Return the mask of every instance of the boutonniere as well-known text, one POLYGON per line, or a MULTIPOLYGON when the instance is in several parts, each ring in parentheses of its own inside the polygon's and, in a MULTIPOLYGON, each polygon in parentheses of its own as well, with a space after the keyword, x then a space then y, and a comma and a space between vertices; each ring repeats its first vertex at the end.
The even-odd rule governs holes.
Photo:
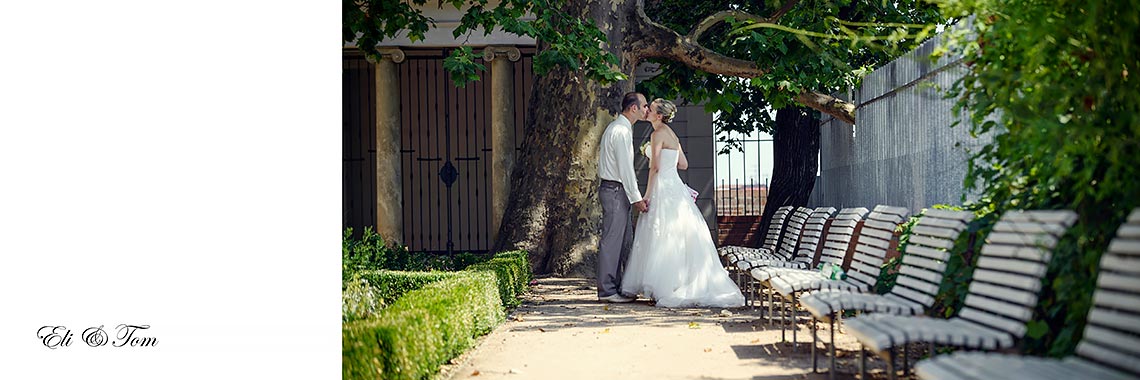
POLYGON ((643 155, 647 157, 649 157, 648 148, 649 150, 650 145, 650 141, 646 141, 641 145, 640 150, 643 155))

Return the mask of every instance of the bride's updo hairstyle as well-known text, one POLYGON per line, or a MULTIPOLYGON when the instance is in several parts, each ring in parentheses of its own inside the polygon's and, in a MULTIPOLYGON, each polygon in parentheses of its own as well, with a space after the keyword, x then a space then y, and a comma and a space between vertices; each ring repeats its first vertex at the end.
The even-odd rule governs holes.
POLYGON ((658 114, 662 115, 662 121, 666 123, 671 122, 675 115, 677 111, 677 107, 671 102, 667 100, 660 98, 656 98, 653 102, 655 110, 658 114))

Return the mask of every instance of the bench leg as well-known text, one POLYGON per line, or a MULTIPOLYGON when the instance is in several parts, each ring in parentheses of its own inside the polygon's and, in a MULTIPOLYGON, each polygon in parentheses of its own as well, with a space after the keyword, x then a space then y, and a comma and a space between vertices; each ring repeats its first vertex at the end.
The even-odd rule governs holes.
POLYGON ((792 294, 792 300, 789 306, 789 313, 791 317, 790 322, 790 328, 793 333, 793 343, 792 350, 794 354, 797 351, 798 341, 798 325, 797 323, 798 311, 796 307, 797 303, 797 292, 793 291, 792 294))
POLYGON ((887 350, 888 357, 887 360, 887 364, 888 380, 897 380, 896 370, 895 365, 896 353, 897 345, 896 347, 892 347, 887 350))
POLYGON ((859 364, 859 378, 863 380, 867 379, 866 374, 866 348, 860 343, 859 364))
POLYGON ((811 321, 811 327, 812 343, 811 347, 812 369, 812 373, 818 373, 817 364, 817 350, 816 345, 818 341, 817 332, 817 320, 813 317, 811 321))
POLYGON ((908 376, 909 366, 909 351, 907 348, 907 344, 903 344, 901 348, 902 350, 902 357, 903 363, 902 367, 904 377, 908 376))
POLYGON ((835 331, 835 321, 836 313, 832 313, 832 317, 830 321, 830 331, 831 345, 829 349, 830 351, 830 356, 829 379, 834 380, 835 373, 836 367, 836 354, 835 331))
POLYGON ((772 289, 769 287, 767 292, 768 296, 768 322, 769 326, 773 325, 774 309, 774 297, 772 289))

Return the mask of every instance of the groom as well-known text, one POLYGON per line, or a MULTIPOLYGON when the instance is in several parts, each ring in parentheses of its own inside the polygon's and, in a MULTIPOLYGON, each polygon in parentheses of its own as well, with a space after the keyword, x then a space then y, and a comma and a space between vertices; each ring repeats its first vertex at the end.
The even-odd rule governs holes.
POLYGON ((608 125, 601 138, 598 175, 601 180, 599 188, 599 200, 603 209, 602 228, 598 250, 597 283, 598 296, 600 301, 621 303, 635 301, 636 295, 624 295, 620 293, 621 280, 627 258, 631 249, 633 237, 633 229, 630 211, 631 205, 641 212, 646 212, 648 208, 639 190, 633 163, 634 152, 632 124, 638 121, 645 120, 649 106, 643 94, 630 92, 623 97, 621 114, 608 125))

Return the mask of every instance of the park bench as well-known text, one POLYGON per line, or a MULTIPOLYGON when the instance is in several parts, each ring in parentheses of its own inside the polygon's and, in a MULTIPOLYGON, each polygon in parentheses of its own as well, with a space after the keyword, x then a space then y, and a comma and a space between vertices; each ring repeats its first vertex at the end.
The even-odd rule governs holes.
POLYGON ((768 230, 760 247, 726 246, 718 248, 718 254, 723 258, 727 268, 733 271, 740 271, 736 264, 742 259, 753 256, 763 254, 770 254, 775 251, 781 233, 788 215, 793 211, 794 206, 784 206, 779 208, 773 215, 773 219, 769 226, 768 230))
MULTIPOLYGON (((868 213, 867 208, 846 208, 841 210, 828 228, 828 232, 822 237, 823 243, 819 261, 822 263, 842 265, 847 255, 858 225, 868 213)), ((813 270, 769 266, 750 269, 750 275, 764 288, 770 289, 768 282, 774 277, 786 272, 810 271, 819 276, 819 272, 813 270)), ((768 323, 771 324, 775 302, 774 291, 768 291, 768 323)))
POLYGON ((1132 211, 1101 258, 1097 279, 1097 287, 1092 296, 1093 304, 1088 316, 1082 339, 1077 345, 1076 354, 1061 360, 1049 358, 1031 357, 980 352, 957 353, 939 356, 916 364, 915 369, 919 377, 925 379, 1063 379, 1067 380, 1084 378, 1107 379, 1140 379, 1140 207, 1132 211))
POLYGON ((784 206, 777 209, 770 224, 764 239, 760 247, 726 246, 718 248, 718 254, 721 256, 726 267, 733 275, 738 285, 743 285, 743 277, 745 270, 740 267, 747 265, 743 261, 749 258, 756 257, 763 255, 771 255, 775 250, 786 221, 794 208, 793 206, 784 206))
POLYGON ((815 209, 801 208, 797 211, 807 214, 801 223, 797 217, 789 221, 788 232, 785 232, 784 239, 778 250, 778 257, 750 260, 749 272, 756 268, 769 267, 776 267, 802 269, 808 269, 814 259, 828 219, 835 213, 836 209, 832 207, 819 207, 815 209))
POLYGON ((749 304, 754 306, 756 286, 756 282, 747 274, 753 268, 765 266, 769 263, 790 261, 795 256, 796 248, 799 243, 805 225, 812 213, 812 209, 804 207, 796 207, 792 213, 786 218, 786 224, 774 251, 770 253, 763 253, 759 252, 748 256, 737 263, 737 269, 740 276, 740 283, 747 297, 749 304))
POLYGON ((910 232, 906 253, 902 257, 895 284, 887 294, 880 294, 842 290, 823 290, 810 293, 800 298, 801 305, 812 314, 812 359, 813 373, 817 368, 816 345, 818 341, 816 323, 821 320, 829 323, 831 336, 829 377, 834 378, 835 366, 834 326, 836 317, 845 310, 850 311, 885 313, 905 315, 921 314, 932 305, 941 285, 949 256, 955 241, 974 217, 972 212, 934 209, 927 209, 920 216, 910 232))
POLYGON ((948 345, 982 350, 1010 349, 1027 331, 1026 322, 1032 315, 1052 251, 1060 238, 1078 217, 1071 210, 1055 211, 1011 211, 1004 214, 987 237, 976 265, 963 308, 957 316, 949 319, 869 313, 844 320, 847 331, 860 342, 860 374, 866 379, 865 356, 868 349, 883 357, 887 363, 888 378, 895 379, 895 348, 903 349, 904 377, 907 369, 906 346, 910 343, 932 343, 932 353, 938 345, 948 345))
POLYGON ((793 344, 797 343, 796 313, 797 299, 800 293, 817 290, 838 290, 867 293, 874 289, 896 228, 907 220, 909 210, 903 207, 878 205, 868 216, 855 241, 855 247, 849 270, 845 279, 825 279, 818 270, 781 268, 773 270, 773 275, 768 281, 768 286, 780 295, 782 299, 790 299, 790 306, 785 313, 791 313, 790 318, 785 318, 782 327, 790 323, 793 333, 793 344))

